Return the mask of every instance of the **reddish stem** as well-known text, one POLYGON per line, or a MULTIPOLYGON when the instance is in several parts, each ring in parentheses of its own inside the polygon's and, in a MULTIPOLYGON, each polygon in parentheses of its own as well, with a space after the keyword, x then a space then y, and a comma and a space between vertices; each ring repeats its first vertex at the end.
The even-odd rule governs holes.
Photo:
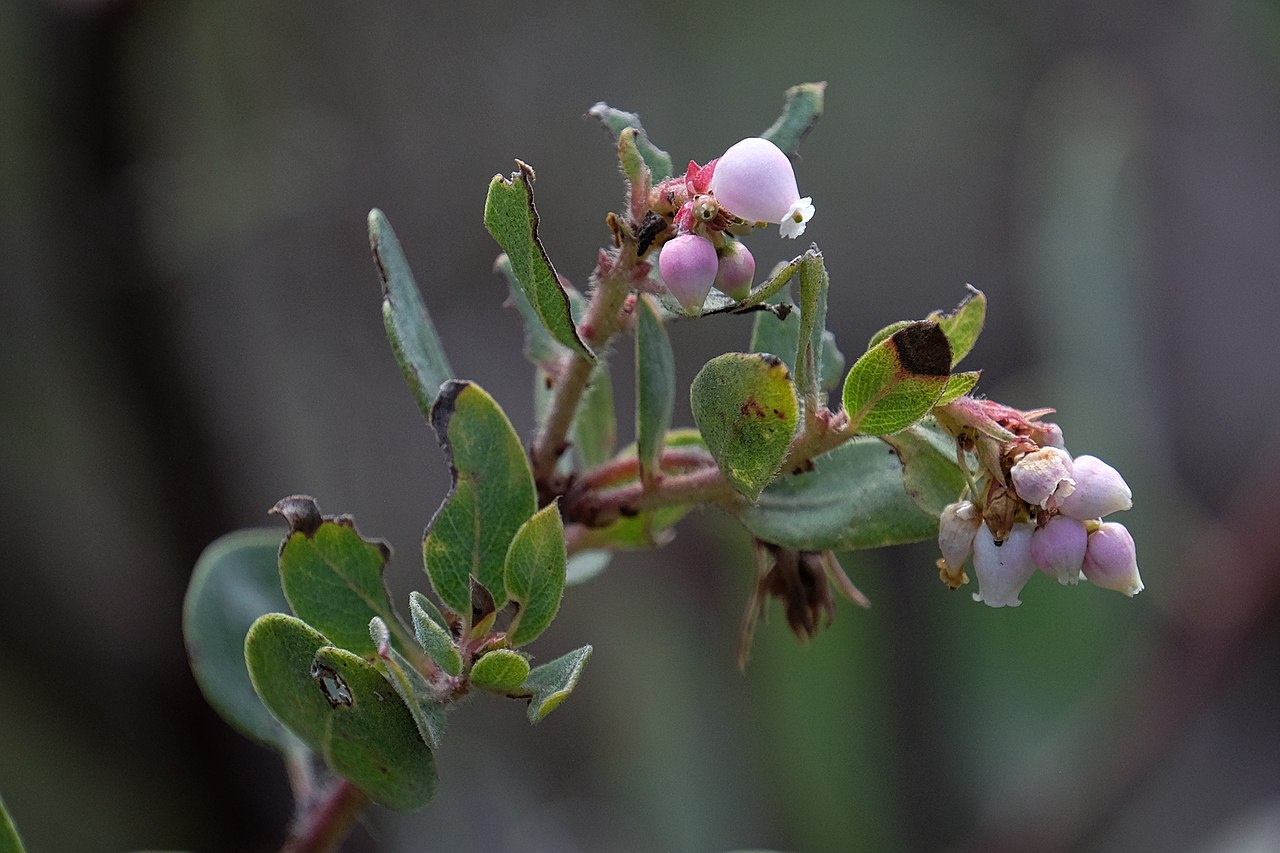
POLYGON ((346 779, 338 779, 321 800, 296 822, 280 853, 329 853, 338 849, 349 834, 369 801, 367 797, 346 779))

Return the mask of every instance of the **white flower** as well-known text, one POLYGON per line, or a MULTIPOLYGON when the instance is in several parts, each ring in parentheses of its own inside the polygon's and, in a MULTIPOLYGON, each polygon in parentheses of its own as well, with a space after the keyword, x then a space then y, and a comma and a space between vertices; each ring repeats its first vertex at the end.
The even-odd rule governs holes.
POLYGON ((958 574, 973 552, 974 537, 981 522, 981 515, 969 500, 946 505, 940 517, 938 544, 944 563, 953 574, 958 574))
POLYGON ((1086 549, 1087 532, 1083 522, 1060 515, 1055 515, 1042 527, 1036 529, 1031 539, 1031 557, 1036 566, 1046 574, 1057 579, 1063 585, 1078 585, 1086 549))
POLYGON ((1033 525, 1024 523, 1015 524, 1009 535, 1001 545, 996 544, 990 531, 984 523, 978 528, 974 541, 973 565, 980 590, 973 596, 975 601, 980 601, 992 607, 1017 606, 1021 604, 1018 594, 1037 569, 1031 558, 1031 544, 1033 525))
POLYGON ((815 210, 810 197, 804 197, 795 202, 790 210, 780 223, 780 235, 794 239, 804 233, 808 221, 814 216, 815 210))

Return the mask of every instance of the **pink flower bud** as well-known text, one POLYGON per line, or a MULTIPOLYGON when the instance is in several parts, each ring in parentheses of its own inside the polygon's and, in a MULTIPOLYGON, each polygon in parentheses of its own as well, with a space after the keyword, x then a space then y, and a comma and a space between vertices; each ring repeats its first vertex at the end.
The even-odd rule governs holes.
POLYGON ((1002 545, 996 545, 991 533, 985 525, 980 526, 975 535, 974 544, 973 564, 980 591, 974 594, 974 600, 983 602, 992 607, 1017 606, 1021 604, 1018 594, 1036 570, 1030 553, 1033 525, 1021 523, 1015 525, 1002 545))
POLYGON ((1058 424, 1049 422, 1037 422, 1033 426, 1030 438, 1042 447, 1054 447, 1062 449, 1066 448, 1062 430, 1058 424))
POLYGON ((804 232, 805 225, 815 213, 810 198, 800 197, 790 159, 775 144, 762 138, 747 138, 733 145, 718 160, 709 185, 721 207, 738 217, 750 222, 780 223, 782 235, 794 238, 804 232))
POLYGON ((1102 588, 1121 592, 1130 597, 1145 589, 1138 570, 1134 540, 1123 524, 1107 521, 1089 535, 1082 568, 1084 575, 1089 581, 1102 588))
POLYGON ((659 256, 659 272, 668 290, 687 311, 693 311, 701 307, 717 275, 718 261, 714 246, 707 238, 693 234, 685 234, 671 239, 663 246, 659 256))
POLYGON ((1062 514, 1082 521, 1100 518, 1113 512, 1130 509, 1132 505, 1132 492, 1120 474, 1111 466, 1093 456, 1085 455, 1074 459, 1073 474, 1075 481, 1075 490, 1058 504, 1062 514))
POLYGON ((1041 508, 1048 508, 1051 499, 1059 503, 1075 490, 1072 460, 1067 452, 1055 447, 1044 447, 1021 457, 1011 468, 1011 475, 1016 493, 1023 501, 1041 508))
POLYGON ((1034 531, 1031 541, 1031 557, 1036 566, 1046 574, 1057 579, 1062 585, 1075 585, 1079 582, 1088 536, 1083 522, 1060 515, 1055 515, 1043 526, 1034 531))
POLYGON ((740 241, 729 240, 718 254, 718 269, 713 286, 729 296, 740 300, 749 295, 755 272, 755 262, 751 253, 740 241))

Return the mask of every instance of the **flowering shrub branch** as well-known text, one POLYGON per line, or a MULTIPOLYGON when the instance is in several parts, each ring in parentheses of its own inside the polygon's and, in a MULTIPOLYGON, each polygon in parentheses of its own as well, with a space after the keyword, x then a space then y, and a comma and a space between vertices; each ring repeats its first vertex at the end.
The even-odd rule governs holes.
POLYGON ((406 620, 392 605, 382 580, 391 549, 359 532, 350 517, 323 515, 314 499, 298 494, 276 504, 288 531, 235 533, 211 545, 193 574, 183 621, 194 672, 210 701, 237 729, 279 751, 294 771, 323 759, 327 776, 298 773, 299 827, 288 850, 324 849, 339 842, 367 800, 399 809, 418 809, 436 793, 435 758, 460 699, 479 691, 524 701, 529 722, 539 723, 575 690, 593 650, 587 645, 535 667, 525 650, 555 619, 566 587, 600 571, 616 550, 661 546, 691 509, 712 504, 740 522, 754 546, 755 580, 740 636, 738 664, 745 665, 757 619, 776 597, 797 637, 810 638, 834 617, 837 594, 863 607, 869 602, 842 570, 835 552, 938 538, 942 581, 955 588, 977 575, 976 599, 995 607, 1018 604, 1021 588, 1038 569, 1069 585, 1082 579, 1132 595, 1141 590, 1132 537, 1107 515, 1131 506, 1131 494, 1118 472, 1091 456, 1071 457, 1046 409, 1025 412, 971 395, 980 374, 954 370, 976 341, 985 320, 986 297, 972 288, 955 310, 891 324, 876 334, 849 368, 826 323, 829 279, 816 245, 756 282, 757 261, 745 241, 763 229, 798 238, 816 214, 812 197, 801 196, 790 156, 822 112, 823 83, 791 89, 781 119, 761 135, 733 143, 720 156, 675 174, 670 156, 649 141, 636 116, 599 104, 590 111, 613 133, 626 189, 624 212, 608 214, 609 244, 599 251, 586 297, 556 272, 540 240, 531 166, 491 181, 484 224, 503 250, 497 264, 525 326, 525 352, 538 378, 533 437, 527 448, 495 398, 453 369, 390 225, 378 210, 370 214, 370 242, 383 287, 383 314, 393 352, 448 461, 453 485, 428 525, 421 549, 431 595, 412 593, 406 620), (696 428, 674 428, 675 370, 667 326, 713 315, 750 319, 744 351, 720 354, 701 368, 688 391, 696 428), (608 357, 625 338, 635 341, 635 444, 619 449, 608 357))

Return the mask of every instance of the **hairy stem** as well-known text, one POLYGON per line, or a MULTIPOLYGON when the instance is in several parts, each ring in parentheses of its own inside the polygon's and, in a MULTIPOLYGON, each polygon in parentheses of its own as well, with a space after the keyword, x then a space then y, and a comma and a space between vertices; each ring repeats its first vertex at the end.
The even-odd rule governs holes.
MULTIPOLYGON (((554 390, 547 417, 530 450, 530 458, 535 480, 543 497, 548 499, 559 491, 553 485, 556 463, 569 445, 567 437, 580 401, 594 368, 594 362, 579 354, 570 352, 564 355, 557 371, 554 390)), ((633 245, 628 245, 615 257, 602 257, 597 269, 596 284, 584 319, 578 328, 579 335, 596 352, 602 355, 612 337, 623 327, 622 311, 631 290, 630 273, 637 261, 633 245)))
POLYGON ((324 797, 298 821, 282 848, 281 853, 326 853, 337 850, 353 828, 363 810, 369 802, 368 798, 346 779, 338 779, 324 797))

